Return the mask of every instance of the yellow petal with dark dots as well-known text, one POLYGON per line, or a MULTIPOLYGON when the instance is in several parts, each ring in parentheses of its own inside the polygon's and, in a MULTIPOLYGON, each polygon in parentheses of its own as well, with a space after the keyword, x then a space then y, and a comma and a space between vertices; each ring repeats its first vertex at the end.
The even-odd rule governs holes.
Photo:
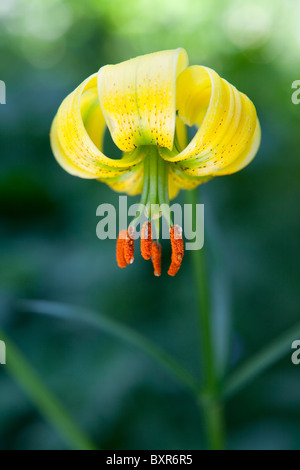
POLYGON ((252 161, 256 154, 259 148, 261 140, 261 130, 260 125, 258 119, 257 121, 255 131, 252 139, 249 144, 246 148, 240 155, 240 156, 227 166, 219 170, 212 175, 216 176, 227 175, 232 174, 241 170, 245 167, 252 161))
POLYGON ((117 177, 113 178, 100 179, 99 181, 104 182, 110 186, 114 190, 118 192, 126 193, 129 195, 133 196, 141 193, 143 188, 143 178, 144 172, 143 161, 132 168, 132 169, 121 175, 117 177))
POLYGON ((97 87, 97 78, 96 74, 86 80, 72 93, 63 101, 53 122, 51 130, 51 143, 53 152, 57 160, 64 169, 73 175, 85 178, 109 178, 118 176, 126 172, 144 158, 139 152, 134 152, 127 154, 121 159, 112 159, 105 156, 100 149, 102 145, 105 123, 98 100, 97 87))
POLYGON ((201 66, 191 66, 181 73, 177 81, 177 108, 179 117, 189 126, 196 125, 198 130, 195 136, 184 150, 176 154, 169 152, 165 149, 160 149, 160 153, 164 159, 175 164, 180 162, 180 167, 187 175, 196 177, 207 176, 214 176, 232 173, 242 168, 254 158, 260 144, 260 130, 255 108, 250 99, 209 68, 201 66))
POLYGON ((204 183, 208 181, 213 177, 209 176, 191 176, 186 173, 178 164, 173 164, 171 163, 169 167, 169 180, 173 182, 175 186, 179 189, 183 189, 190 190, 196 188, 199 184, 204 183))
POLYGON ((159 52, 138 57, 117 65, 109 65, 101 68, 98 75, 98 89, 100 104, 108 127, 115 144, 122 150, 127 152, 142 145, 155 145, 172 149, 174 140, 176 109, 176 76, 188 65, 188 58, 186 52, 182 49, 159 52))

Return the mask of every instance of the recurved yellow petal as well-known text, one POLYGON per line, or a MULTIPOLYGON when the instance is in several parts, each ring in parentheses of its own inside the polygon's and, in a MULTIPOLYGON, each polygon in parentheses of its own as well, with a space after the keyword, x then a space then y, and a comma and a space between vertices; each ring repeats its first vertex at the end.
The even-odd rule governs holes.
POLYGON ((188 57, 184 49, 179 49, 159 52, 138 57, 116 65, 110 65, 100 68, 98 75, 98 89, 100 105, 108 127, 115 144, 122 150, 128 152, 141 145, 156 145, 172 150, 174 138, 176 112, 176 81, 178 74, 188 66, 188 57))
POLYGON ((143 155, 138 151, 127 154, 121 159, 114 159, 106 157, 100 149, 102 149, 103 137, 106 124, 98 101, 97 84, 97 78, 96 74, 88 78, 73 92, 63 101, 53 122, 51 130, 51 144, 53 152, 57 160, 66 171, 76 176, 84 178, 109 178, 116 177, 126 172, 143 159, 143 155))
POLYGON ((141 162, 125 173, 117 177, 113 178, 108 178, 100 181, 104 182, 114 190, 118 192, 122 192, 132 196, 142 193, 143 186, 144 168, 143 162, 141 162))
MULTIPOLYGON (((204 183, 208 181, 213 177, 209 176, 189 176, 186 172, 182 170, 178 164, 170 164, 169 169, 169 185, 172 183, 177 189, 177 193, 179 189, 183 189, 190 190, 196 188, 199 184, 204 183)), ((170 199, 172 198, 170 194, 170 199)))
POLYGON ((176 155, 168 153, 165 149, 159 150, 164 159, 174 163, 179 161, 182 170, 191 176, 219 175, 236 172, 247 164, 255 155, 259 146, 260 138, 259 124, 254 106, 247 96, 239 92, 236 88, 220 77, 211 69, 201 66, 192 66, 183 71, 178 78, 177 85, 177 107, 180 118, 189 126, 195 125, 199 128, 195 136, 184 150, 176 155))

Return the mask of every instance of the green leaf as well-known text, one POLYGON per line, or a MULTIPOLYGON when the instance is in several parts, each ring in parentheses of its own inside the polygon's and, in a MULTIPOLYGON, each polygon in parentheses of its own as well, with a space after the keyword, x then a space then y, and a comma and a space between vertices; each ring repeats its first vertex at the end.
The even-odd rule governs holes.
POLYGON ((44 417, 54 426, 65 440, 69 443, 70 447, 76 450, 95 450, 96 448, 85 435, 69 415, 56 397, 47 388, 34 370, 11 340, 0 330, 0 337, 6 342, 7 358, 7 367, 9 372, 25 391, 31 400, 39 410, 44 417))
POLYGON ((300 323, 297 324, 276 340, 266 347, 260 352, 240 366, 238 368, 235 372, 234 371, 225 382, 223 390, 223 395, 225 399, 233 396, 246 386, 253 380, 291 351, 291 345, 294 340, 300 338, 300 323))
POLYGON ((199 385, 192 375, 179 363, 175 359, 162 349, 140 334, 130 328, 100 314, 87 309, 69 305, 45 301, 23 300, 17 303, 17 309, 22 311, 36 314, 53 316, 65 320, 79 321, 89 326, 96 328, 102 332, 106 333, 138 349, 153 359, 161 366, 175 377, 184 385, 199 396, 200 392, 199 385))

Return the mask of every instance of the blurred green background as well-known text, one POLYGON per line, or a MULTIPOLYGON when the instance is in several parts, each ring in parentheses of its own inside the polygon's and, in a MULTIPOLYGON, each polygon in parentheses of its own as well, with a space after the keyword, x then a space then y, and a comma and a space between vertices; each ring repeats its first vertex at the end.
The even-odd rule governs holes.
MULTIPOLYGON (((7 105, 0 105, 0 326, 14 341, 47 386, 86 433, 103 449, 204 449, 203 420, 191 395, 165 372, 141 353, 90 327, 75 322, 18 312, 15 306, 16 299, 38 299, 86 307, 133 327, 173 354, 193 373, 199 374, 199 352, 196 311, 196 299, 189 254, 185 258, 181 271, 174 280, 166 275, 170 252, 168 243, 164 245, 163 274, 159 280, 152 275, 152 266, 138 257, 132 267, 121 271, 115 263, 115 241, 96 239, 96 207, 103 202, 117 203, 117 195, 104 185, 71 177, 60 168, 52 156, 49 144, 49 130, 52 119, 63 98, 88 76, 107 63, 115 63, 145 53, 182 46, 188 51, 190 63, 210 66, 254 101, 261 122, 263 137, 260 151, 253 163, 239 174, 213 180, 198 191, 206 211, 206 248, 212 289, 218 351, 230 368, 262 348, 299 319, 300 251, 300 158, 300 107, 291 103, 291 83, 300 78, 300 3, 296 0, 126 0, 43 0, 9 0, 0 2, 0 77, 7 85, 7 105)), ((300 366, 293 366, 289 354, 226 404, 228 448, 233 449, 300 449, 300 366)), ((0 366, 0 449, 68 449, 69 445, 49 423, 10 375, 8 366, 0 366)))

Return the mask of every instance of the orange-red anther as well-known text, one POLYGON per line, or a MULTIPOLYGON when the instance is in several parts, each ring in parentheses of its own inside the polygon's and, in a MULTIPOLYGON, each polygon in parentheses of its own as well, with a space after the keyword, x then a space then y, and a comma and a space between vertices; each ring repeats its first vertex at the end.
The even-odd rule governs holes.
POLYGON ((134 247, 135 235, 135 231, 133 227, 129 227, 126 238, 124 246, 124 254, 125 260, 127 264, 132 264, 134 260, 134 247))
POLYGON ((151 257, 151 251, 152 237, 151 226, 151 222, 145 222, 142 227, 141 234, 141 252, 142 256, 145 260, 149 260, 151 257))
POLYGON ((171 242, 172 252, 171 264, 167 273, 171 276, 175 276, 178 271, 180 268, 184 254, 184 246, 182 236, 182 228, 177 225, 171 227, 170 232, 170 238, 171 242))
POLYGON ((116 255, 117 263, 120 268, 124 268, 128 265, 127 264, 125 257, 125 246, 126 242, 127 232, 126 230, 122 230, 119 234, 117 241, 116 248, 116 255))
POLYGON ((154 270, 154 275, 156 276, 160 276, 161 274, 161 245, 155 241, 152 242, 151 253, 151 259, 153 264, 154 270))

